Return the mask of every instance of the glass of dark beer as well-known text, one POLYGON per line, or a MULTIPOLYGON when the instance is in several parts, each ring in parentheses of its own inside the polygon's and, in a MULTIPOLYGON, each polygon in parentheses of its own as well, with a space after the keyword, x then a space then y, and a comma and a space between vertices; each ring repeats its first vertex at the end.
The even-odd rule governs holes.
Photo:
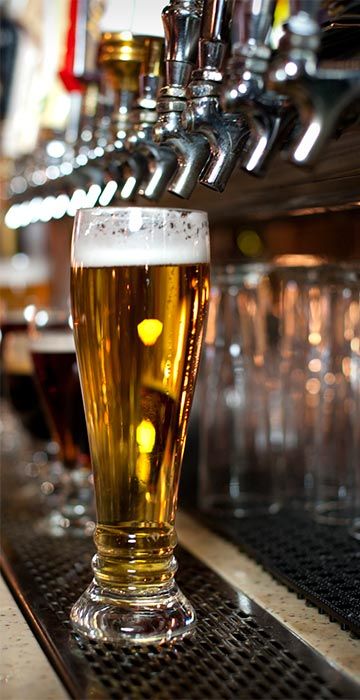
POLYGON ((43 411, 39 405, 36 388, 34 383, 32 362, 29 347, 27 331, 29 318, 30 306, 26 308, 15 310, 2 308, 0 315, 0 381, 1 395, 14 411, 21 424, 31 436, 33 440, 38 442, 38 447, 50 439, 48 427, 43 411))
POLYGON ((41 528, 55 535, 60 535, 69 530, 78 534, 90 534, 93 528, 93 489, 91 483, 91 469, 86 427, 75 350, 71 314, 67 310, 37 309, 29 326, 29 344, 37 387, 53 438, 60 446, 60 458, 63 468, 61 505, 42 522, 41 528))
POLYGON ((198 366, 209 294, 209 238, 207 216, 204 212, 150 208, 107 208, 79 211, 73 233, 71 290, 75 341, 85 408, 94 478, 97 510, 95 541, 97 552, 93 560, 94 579, 73 607, 71 617, 75 629, 91 638, 130 644, 160 642, 184 635, 195 626, 195 612, 173 579, 177 566, 173 551, 176 544, 175 521, 180 470, 198 366))

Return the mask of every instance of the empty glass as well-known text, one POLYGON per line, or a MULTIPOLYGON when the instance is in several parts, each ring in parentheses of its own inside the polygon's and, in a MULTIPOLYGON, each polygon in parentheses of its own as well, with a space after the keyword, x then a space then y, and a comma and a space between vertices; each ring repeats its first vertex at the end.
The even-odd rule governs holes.
POLYGON ((200 442, 200 484, 199 501, 201 509, 216 514, 227 514, 239 517, 252 513, 277 512, 280 504, 279 473, 283 469, 281 394, 278 355, 279 319, 274 313, 272 291, 269 278, 269 266, 264 263, 214 268, 201 383, 200 442))
POLYGON ((360 266, 319 264, 318 260, 302 256, 284 256, 283 260, 266 265, 228 267, 215 271, 211 299, 202 382, 200 504, 206 511, 227 512, 237 516, 258 512, 275 512, 281 504, 306 508, 319 521, 329 523, 350 523, 353 519, 356 496, 355 480, 360 463, 360 266))

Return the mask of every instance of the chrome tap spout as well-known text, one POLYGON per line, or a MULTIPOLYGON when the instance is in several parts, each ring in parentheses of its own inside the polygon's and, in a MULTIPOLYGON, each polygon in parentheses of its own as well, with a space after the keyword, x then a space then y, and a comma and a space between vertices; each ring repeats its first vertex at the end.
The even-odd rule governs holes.
POLYGON ((154 128, 154 141, 163 146, 170 147, 177 156, 177 169, 168 187, 169 191, 183 198, 188 198, 197 184, 197 180, 209 157, 210 149, 208 140, 201 134, 188 134, 181 123, 181 115, 186 106, 186 88, 196 56, 196 51, 199 37, 202 8, 202 0, 173 0, 164 8, 163 19, 165 34, 166 58, 166 86, 161 89, 157 104, 158 118, 154 128))
POLYGON ((177 160, 176 155, 169 147, 156 144, 153 139, 153 127, 157 117, 156 108, 156 101, 162 78, 163 52, 163 39, 156 37, 146 37, 144 41, 145 49, 145 58, 140 70, 139 87, 139 96, 137 100, 137 106, 132 115, 133 125, 129 131, 126 141, 126 146, 131 153, 144 159, 146 163, 146 172, 139 188, 139 194, 150 200, 158 200, 165 191, 167 186, 177 167, 177 160))
MULTIPOLYGON (((340 118, 360 97, 360 59, 344 61, 318 61, 318 54, 320 43, 320 27, 315 17, 300 8, 300 12, 289 18, 278 58, 274 60, 269 75, 269 84, 272 89, 288 95, 296 110, 300 123, 300 128, 297 128, 295 137, 290 143, 286 157, 293 163, 300 166, 314 166, 329 140, 334 133, 340 118)), ((307 9, 306 3, 299 3, 307 9)))
POLYGON ((231 174, 234 169, 248 133, 242 120, 232 115, 222 113, 219 100, 220 86, 222 79, 222 69, 227 42, 230 9, 231 3, 226 0, 209 0, 205 5, 201 28, 201 34, 199 50, 199 68, 193 71, 192 78, 187 91, 188 100, 186 108, 182 116, 182 123, 191 136, 200 135, 205 136, 210 145, 211 155, 209 160, 199 177, 199 182, 219 192, 223 191, 231 174))
POLYGON ((248 173, 259 176, 264 174, 269 161, 284 140, 293 122, 293 113, 289 108, 289 100, 273 91, 267 89, 266 76, 271 55, 271 51, 268 41, 273 21, 275 6, 274 0, 235 0, 232 29, 232 55, 228 63, 221 100, 222 108, 230 113, 241 115, 249 130, 249 138, 242 152, 241 167, 248 173))

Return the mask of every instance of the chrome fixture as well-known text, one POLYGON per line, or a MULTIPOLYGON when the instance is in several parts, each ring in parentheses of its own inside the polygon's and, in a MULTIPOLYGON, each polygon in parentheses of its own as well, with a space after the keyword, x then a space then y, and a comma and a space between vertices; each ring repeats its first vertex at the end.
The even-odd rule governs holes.
POLYGON ((232 28, 232 54, 228 63, 222 97, 222 105, 225 111, 241 115, 249 130, 249 136, 241 157, 241 167, 250 174, 262 175, 270 158, 282 144, 286 133, 294 120, 294 113, 289 108, 289 99, 272 90, 268 90, 266 84, 266 76, 271 56, 271 50, 269 40, 274 17, 275 0, 235 0, 234 4, 232 28))
POLYGON ((285 27, 285 35, 280 45, 278 55, 272 63, 269 75, 269 84, 273 90, 288 95, 296 109, 300 124, 287 152, 288 160, 297 165, 310 166, 316 163, 324 148, 333 134, 343 113, 360 98, 360 59, 318 61, 320 47, 321 31, 318 19, 320 4, 319 0, 310 3, 306 0, 297 0, 293 5, 294 12, 285 27))
POLYGON ((140 69, 139 88, 139 96, 137 100, 137 106, 132 116, 134 122, 132 127, 128 132, 125 144, 129 151, 140 158, 145 159, 147 172, 138 193, 150 200, 158 200, 165 191, 168 184, 177 167, 177 156, 169 146, 156 144, 153 139, 153 127, 157 119, 156 106, 156 100, 162 78, 163 48, 163 39, 156 37, 144 37, 145 58, 140 69))
POLYGON ((230 176, 235 167, 240 153, 248 137, 248 129, 243 119, 236 115, 226 114, 221 111, 219 99, 222 79, 222 71, 227 44, 229 26, 231 18, 231 2, 227 0, 208 0, 204 5, 199 44, 199 67, 194 70, 187 91, 187 106, 182 115, 182 124, 191 133, 204 135, 210 144, 211 152, 211 157, 199 177, 200 183, 220 192, 224 190, 230 176))
POLYGON ((154 127, 154 139, 157 143, 172 147, 177 157, 177 169, 168 187, 169 191, 183 198, 189 198, 194 189, 198 179, 210 155, 210 148, 208 140, 203 134, 186 131, 181 120, 182 114, 186 107, 186 90, 195 60, 199 37, 202 12, 202 2, 198 0, 172 0, 164 9, 162 15, 165 33, 165 56, 166 86, 161 89, 157 103, 158 119, 154 127))

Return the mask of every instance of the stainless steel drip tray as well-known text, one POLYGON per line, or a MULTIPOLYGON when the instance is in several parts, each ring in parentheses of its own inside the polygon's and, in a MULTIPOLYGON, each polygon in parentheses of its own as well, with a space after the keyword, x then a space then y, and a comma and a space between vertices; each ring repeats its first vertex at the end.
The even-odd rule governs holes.
POLYGON ((232 588, 210 569, 180 547, 177 551, 179 565, 178 582, 197 610, 198 624, 194 635, 172 645, 125 648, 86 640, 75 635, 70 626, 69 613, 72 604, 90 580, 90 561, 93 550, 93 542, 67 537, 59 539, 34 535, 28 520, 20 523, 13 512, 4 526, 4 574, 18 602, 44 649, 72 697, 82 700, 93 698, 116 700, 122 699, 147 700, 260 699, 267 698, 312 700, 325 698, 360 698, 360 686, 341 673, 246 596, 232 588))

